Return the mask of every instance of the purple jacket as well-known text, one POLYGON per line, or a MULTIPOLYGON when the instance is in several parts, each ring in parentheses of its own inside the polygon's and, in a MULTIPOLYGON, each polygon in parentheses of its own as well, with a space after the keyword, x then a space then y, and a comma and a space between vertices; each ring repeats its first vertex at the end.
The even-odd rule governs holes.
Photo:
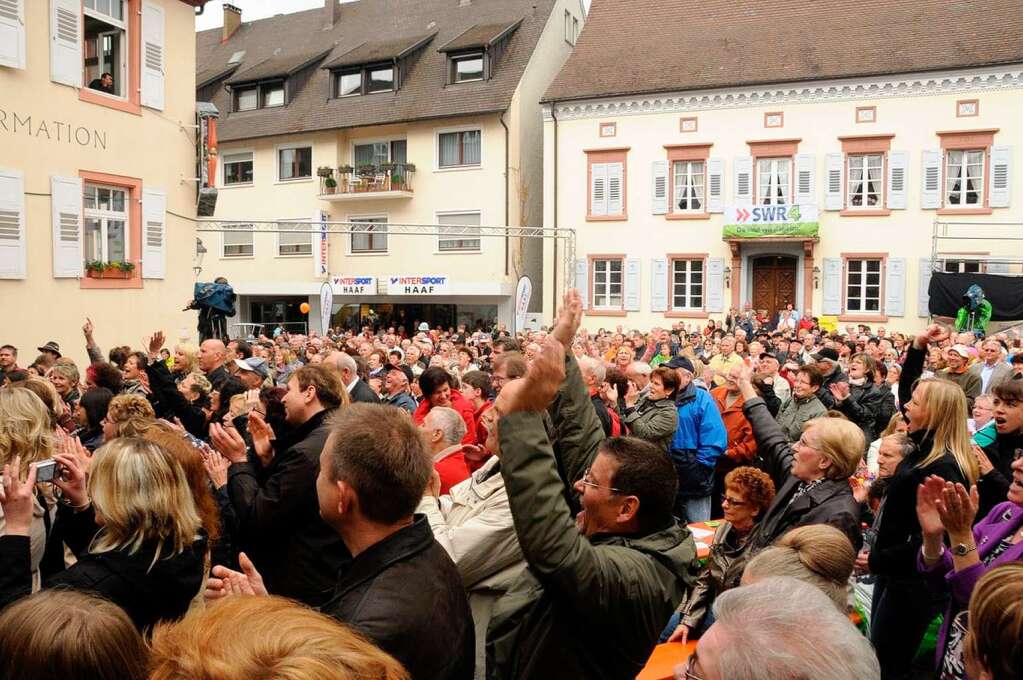
POLYGON ((939 664, 944 651, 949 623, 954 613, 966 609, 976 583, 990 568, 1014 561, 1023 560, 1023 542, 1013 545, 988 565, 983 564, 984 557, 1004 539, 1010 536, 1023 525, 1023 507, 1010 502, 1004 502, 995 506, 986 517, 974 526, 973 533, 981 562, 959 572, 954 571, 951 553, 947 549, 943 551, 941 559, 929 568, 919 553, 917 559, 918 570, 926 577, 931 588, 937 591, 948 591, 951 597, 938 638, 936 650, 939 664))

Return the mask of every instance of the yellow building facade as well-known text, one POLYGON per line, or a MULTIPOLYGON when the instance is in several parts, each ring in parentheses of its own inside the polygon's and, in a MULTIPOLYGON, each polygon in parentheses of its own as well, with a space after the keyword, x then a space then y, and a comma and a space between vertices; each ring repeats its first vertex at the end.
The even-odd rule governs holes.
POLYGON ((0 303, 6 316, 0 341, 19 347, 19 366, 30 365, 40 345, 53 340, 81 366, 87 361, 81 327, 88 316, 96 326, 96 339, 105 349, 114 344, 138 344, 144 335, 160 329, 172 339, 196 337, 194 314, 181 311, 192 295, 196 202, 196 146, 194 88, 194 13, 201 0, 13 0, 0 10, 0 303))
MULTIPOLYGON (((708 319, 722 320, 731 309, 765 310, 769 318, 788 305, 842 327, 861 323, 901 330, 920 329, 928 317, 928 285, 932 272, 1020 273, 1023 238, 1023 180, 1013 166, 1023 146, 1023 72, 1011 55, 974 55, 976 60, 1001 58, 1009 63, 981 66, 954 52, 903 56, 924 65, 959 64, 955 67, 902 71, 879 46, 869 54, 870 64, 855 63, 836 43, 834 63, 813 50, 822 36, 812 31, 794 38, 783 48, 806 56, 806 64, 736 65, 734 50, 722 50, 732 32, 745 36, 750 23, 767 31, 795 20, 769 8, 717 30, 698 68, 666 73, 661 80, 618 80, 607 61, 621 56, 609 41, 640 29, 613 3, 595 3, 577 50, 545 98, 545 225, 577 230, 575 258, 566 263, 547 247, 547 275, 562 287, 568 282, 584 291, 588 328, 648 328, 679 323, 704 326, 708 319), (877 75, 837 77, 855 69, 876 69, 877 75), (933 241, 934 230, 965 238, 933 241), (793 78, 802 69, 819 77, 793 78), (728 87, 699 86, 728 81, 728 87)), ((671 8, 644 1, 627 12, 639 21, 671 8)), ((671 58, 687 65, 688 47, 680 44, 671 58)), ((548 318, 556 305, 557 293, 549 292, 543 307, 548 318)), ((935 2, 907 3, 906 13, 925 6, 942 13, 935 2)), ((706 17, 697 17, 691 30, 699 32, 706 17)))

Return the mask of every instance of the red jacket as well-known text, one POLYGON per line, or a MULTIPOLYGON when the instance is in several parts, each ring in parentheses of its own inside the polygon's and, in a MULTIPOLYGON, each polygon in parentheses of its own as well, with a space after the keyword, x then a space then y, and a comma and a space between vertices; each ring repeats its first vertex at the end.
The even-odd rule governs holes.
POLYGON ((470 474, 465 461, 463 452, 460 447, 445 455, 433 464, 440 478, 441 484, 440 492, 442 496, 450 492, 451 487, 468 478, 470 474))
POLYGON ((727 432, 728 438, 727 448, 725 454, 735 464, 748 464, 755 456, 757 448, 751 425, 746 418, 743 411, 744 400, 741 395, 732 403, 730 407, 726 407, 727 386, 721 386, 711 390, 710 394, 714 400, 720 413, 727 432))
MULTIPOLYGON (((462 444, 476 444, 477 435, 476 422, 474 418, 474 407, 462 394, 455 390, 451 390, 450 397, 451 407, 461 415, 466 425, 467 430, 461 441, 462 444)), ((413 415, 414 424, 421 425, 432 407, 428 399, 424 398, 420 403, 413 415)))

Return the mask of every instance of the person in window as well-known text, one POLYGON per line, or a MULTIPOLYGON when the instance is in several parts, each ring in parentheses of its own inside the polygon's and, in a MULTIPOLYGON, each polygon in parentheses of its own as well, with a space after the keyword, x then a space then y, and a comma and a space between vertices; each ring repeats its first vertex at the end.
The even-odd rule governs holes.
POLYGON ((89 87, 91 89, 100 91, 112 95, 116 94, 114 87, 113 75, 107 71, 101 74, 100 78, 94 79, 90 82, 89 87))

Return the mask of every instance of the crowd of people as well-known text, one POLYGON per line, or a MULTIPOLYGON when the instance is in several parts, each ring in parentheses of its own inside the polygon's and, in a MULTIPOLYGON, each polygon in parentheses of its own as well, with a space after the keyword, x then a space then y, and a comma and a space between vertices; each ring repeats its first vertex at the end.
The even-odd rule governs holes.
POLYGON ((789 307, 772 319, 737 313, 703 326, 587 332, 578 292, 569 291, 553 328, 531 331, 381 328, 170 344, 158 329, 140 346, 99 347, 92 322, 85 320, 81 366, 48 341, 28 364, 11 345, 0 346, 0 651, 13 678, 295 678, 393 679, 633 678, 660 641, 697 643, 675 677, 693 680, 939 678, 1015 680, 1023 667, 1023 347, 1017 334, 956 333, 936 323, 911 335, 861 325, 828 331, 789 307), (690 524, 714 529, 702 561, 690 524), (921 662, 922 641, 940 620, 933 657, 921 662))

